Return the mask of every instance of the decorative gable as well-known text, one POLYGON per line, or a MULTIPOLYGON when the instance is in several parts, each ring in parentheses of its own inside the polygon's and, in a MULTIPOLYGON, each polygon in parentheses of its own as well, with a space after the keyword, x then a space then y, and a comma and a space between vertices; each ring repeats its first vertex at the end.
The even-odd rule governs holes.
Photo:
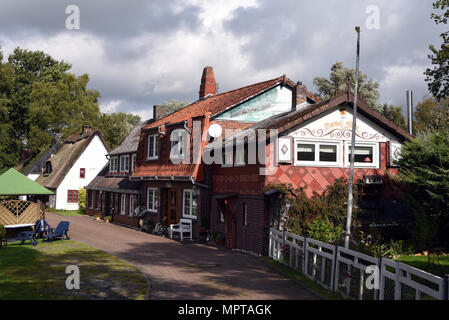
MULTIPOLYGON (((352 135, 352 122, 353 116, 352 109, 348 108, 337 108, 317 119, 311 122, 303 124, 299 129, 289 134, 290 136, 298 138, 313 139, 350 140, 352 135)), ((391 140, 395 140, 389 133, 361 115, 358 114, 356 125, 356 141, 362 141, 385 142, 391 140)))

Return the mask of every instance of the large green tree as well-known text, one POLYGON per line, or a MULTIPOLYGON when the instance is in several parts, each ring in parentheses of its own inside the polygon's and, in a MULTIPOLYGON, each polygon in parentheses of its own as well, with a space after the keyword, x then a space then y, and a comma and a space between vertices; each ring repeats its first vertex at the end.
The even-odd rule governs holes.
POLYGON ((42 51, 34 51, 23 49, 17 47, 8 58, 9 64, 12 68, 14 73, 14 85, 9 104, 9 120, 12 124, 15 138, 25 141, 28 139, 30 131, 30 123, 27 121, 29 116, 30 106, 32 99, 31 95, 33 87, 36 83, 51 83, 56 82, 62 79, 64 74, 71 68, 71 65, 63 61, 58 61, 42 51))
POLYGON ((38 151, 43 147, 51 143, 52 140, 56 140, 63 139, 72 134, 80 131, 84 124, 88 124, 92 125, 100 115, 100 111, 98 101, 100 95, 98 91, 86 89, 89 79, 87 74, 77 77, 73 74, 65 73, 60 80, 53 82, 39 82, 35 83, 30 94, 31 100, 29 108, 29 117, 28 121, 30 128, 30 132, 28 140, 28 147, 33 151, 38 151))
POLYGON ((402 113, 402 107, 398 106, 398 107, 393 106, 395 105, 389 105, 385 103, 385 104, 382 105, 382 115, 384 115, 387 119, 391 121, 401 128, 405 130, 407 129, 406 119, 402 113))
MULTIPOLYGON (((448 241, 447 229, 449 225, 449 130, 448 128, 437 131, 430 131, 418 133, 414 140, 404 144, 399 162, 399 173, 397 178, 407 189, 407 193, 410 199, 411 207, 416 209, 419 224, 423 221, 429 222, 423 225, 432 225, 431 221, 438 220, 437 224, 440 228, 440 236, 448 241)), ((425 242, 429 242, 428 238, 425 242)))
MULTIPOLYGON (((348 79, 353 82, 355 81, 355 69, 345 67, 342 62, 336 62, 331 68, 331 70, 329 78, 321 77, 314 77, 313 83, 316 87, 318 91, 316 94, 320 99, 324 100, 328 99, 337 93, 337 91, 341 92, 345 90, 346 83, 348 79)), ((359 90, 363 99, 366 101, 369 107, 381 113, 382 111, 382 106, 378 103, 379 95, 379 83, 372 79, 368 79, 368 75, 361 72, 359 74, 359 90)))
POLYGON ((99 129, 104 133, 105 139, 108 143, 110 148, 114 149, 121 144, 128 134, 130 130, 138 124, 141 120, 140 116, 121 112, 119 113, 102 113, 99 117, 94 123, 94 127, 99 129))
MULTIPOLYGON (((432 53, 428 56, 433 66, 427 69, 425 73, 428 84, 428 89, 436 99, 440 100, 449 97, 449 31, 446 31, 440 34, 442 41, 440 48, 438 49, 433 45, 428 46, 432 53)), ((437 25, 442 24, 446 25, 449 18, 449 0, 438 0, 433 3, 433 7, 436 11, 431 16, 437 25)))
POLYGON ((417 132, 431 130, 438 130, 443 129, 449 127, 449 96, 448 98, 438 101, 432 98, 426 98, 421 102, 417 104, 416 110, 414 114, 415 121, 414 122, 414 131, 417 132))
POLYGON ((14 165, 17 160, 18 156, 17 150, 20 148, 12 136, 13 132, 13 128, 9 119, 8 107, 10 102, 10 98, 14 85, 14 78, 13 71, 10 65, 6 63, 3 63, 3 55, 0 50, 0 174, 4 172, 8 168, 14 165), (17 152, 11 152, 11 150, 15 150, 17 152))

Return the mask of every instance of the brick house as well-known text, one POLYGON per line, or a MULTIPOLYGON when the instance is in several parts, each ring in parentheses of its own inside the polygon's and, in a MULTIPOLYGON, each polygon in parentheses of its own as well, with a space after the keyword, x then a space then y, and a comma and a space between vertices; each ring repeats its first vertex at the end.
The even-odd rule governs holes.
MULTIPOLYGON (((212 67, 206 67, 203 71, 198 100, 180 110, 148 124, 142 128, 137 153, 136 169, 130 177, 130 181, 139 181, 143 184, 141 204, 154 214, 153 222, 161 222, 168 225, 178 222, 180 218, 192 219, 194 238, 198 238, 200 227, 209 227, 211 223, 210 204, 212 193, 214 192, 212 167, 203 163, 203 150, 207 142, 210 141, 209 128, 216 124, 225 129, 246 128, 272 116, 291 111, 293 93, 297 88, 296 84, 284 76, 218 94, 216 92, 215 76, 212 67)), ((298 105, 307 106, 320 101, 303 89, 298 100, 298 105)))
MULTIPOLYGON (((276 204, 279 193, 268 187, 272 184, 291 184, 293 188, 307 187, 306 191, 309 196, 314 192, 322 193, 326 187, 340 177, 349 178, 349 163, 352 128, 352 114, 354 97, 348 85, 347 91, 336 95, 329 100, 310 105, 299 105, 293 96, 291 110, 260 121, 239 132, 224 139, 209 144, 205 150, 221 148, 231 150, 231 157, 225 156, 228 161, 211 165, 211 198, 210 202, 211 230, 225 234, 227 247, 240 249, 262 254, 267 243, 267 230, 275 223, 280 211, 276 204), (266 166, 248 161, 249 141, 256 138, 256 132, 261 129, 265 131, 277 130, 277 139, 264 139, 266 166), (261 169, 271 169, 267 175, 261 174, 261 169)), ((387 182, 389 174, 397 174, 397 169, 394 161, 399 157, 402 143, 411 138, 409 134, 381 115, 369 108, 361 98, 358 102, 355 159, 355 181, 359 181, 362 193, 373 194, 374 207, 383 209, 386 213, 394 211, 398 196, 387 182)), ((298 84, 294 92, 300 100, 305 88, 298 84)))
POLYGON ((142 183, 138 181, 130 181, 129 177, 134 171, 136 163, 136 153, 139 141, 140 133, 143 123, 133 128, 123 142, 115 149, 107 154, 108 162, 101 171, 86 188, 87 195, 86 202, 86 214, 93 216, 97 214, 103 217, 107 216, 111 216, 114 223, 134 227, 138 227, 138 218, 136 213, 136 209, 141 200, 141 193, 142 183))

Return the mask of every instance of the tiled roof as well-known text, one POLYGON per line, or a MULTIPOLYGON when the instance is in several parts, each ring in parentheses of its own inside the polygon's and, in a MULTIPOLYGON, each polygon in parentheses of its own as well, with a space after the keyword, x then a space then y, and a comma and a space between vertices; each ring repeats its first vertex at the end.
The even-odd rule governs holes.
POLYGON ((139 181, 131 181, 126 177, 106 176, 107 172, 109 168, 109 164, 107 164, 97 176, 86 188, 88 190, 99 190, 111 192, 134 193, 139 193, 143 184, 139 181))
MULTIPOLYGON (((156 128, 162 125, 174 124, 178 123, 208 114, 212 116, 216 115, 256 96, 280 84, 293 87, 297 84, 284 76, 280 77, 219 94, 210 96, 199 100, 173 113, 146 125, 143 130, 156 128)), ((200 180, 202 173, 201 168, 201 164, 174 164, 167 158, 162 155, 157 161, 143 162, 138 163, 132 178, 144 176, 147 177, 172 177, 183 178, 193 177, 200 180)), ((244 129, 253 124, 248 122, 228 121, 220 121, 223 129, 230 128, 237 128, 244 129)), ((308 98, 318 103, 318 99, 307 93, 308 98)), ((142 131, 141 138, 141 145, 145 140, 145 135, 142 131)), ((169 139, 168 135, 161 139, 169 139)), ((204 125, 203 128, 207 129, 208 125, 204 125)), ((211 123, 218 121, 214 120, 211 123)))
POLYGON ((125 153, 129 153, 136 152, 138 147, 140 136, 141 129, 144 125, 144 123, 141 123, 136 126, 132 129, 131 130, 123 142, 115 149, 108 154, 111 155, 116 155, 125 153))
MULTIPOLYGON (((203 115, 209 112, 214 115, 246 100, 281 83, 287 84, 292 87, 296 85, 294 82, 284 76, 251 85, 198 100, 174 113, 160 119, 146 126, 146 129, 157 127, 164 124, 175 123, 203 115)), ((309 93, 308 96, 313 100, 320 101, 309 93)))

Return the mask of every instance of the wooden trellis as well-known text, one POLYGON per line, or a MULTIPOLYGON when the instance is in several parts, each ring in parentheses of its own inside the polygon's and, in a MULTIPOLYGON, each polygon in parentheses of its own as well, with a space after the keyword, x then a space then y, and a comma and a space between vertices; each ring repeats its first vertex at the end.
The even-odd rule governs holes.
POLYGON ((36 220, 41 219, 44 215, 44 211, 39 203, 29 202, 31 201, 11 200, 0 201, 0 224, 5 226, 9 225, 22 224, 34 224, 36 220))

